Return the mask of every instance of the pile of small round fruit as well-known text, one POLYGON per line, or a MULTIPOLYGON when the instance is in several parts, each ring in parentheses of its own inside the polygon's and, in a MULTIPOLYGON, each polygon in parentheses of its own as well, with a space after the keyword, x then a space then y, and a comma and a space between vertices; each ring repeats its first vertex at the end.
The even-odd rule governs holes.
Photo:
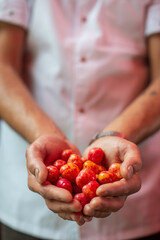
POLYGON ((104 164, 104 151, 100 148, 96 147, 91 149, 90 150, 87 158, 81 157, 75 153, 74 153, 72 149, 67 149, 62 152, 61 157, 52 163, 47 164, 47 162, 44 162, 48 170, 48 175, 47 180, 44 184, 52 184, 58 187, 63 188, 69 191, 73 196, 73 198, 79 201, 83 207, 88 203, 96 196, 96 190, 101 184, 110 183, 120 180, 122 177, 120 171, 120 163, 114 163, 110 166, 108 170, 106 168, 104 164))

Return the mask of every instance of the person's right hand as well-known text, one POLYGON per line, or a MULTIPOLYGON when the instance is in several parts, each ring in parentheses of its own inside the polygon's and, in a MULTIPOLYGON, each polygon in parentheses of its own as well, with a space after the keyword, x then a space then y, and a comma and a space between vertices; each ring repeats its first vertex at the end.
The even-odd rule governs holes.
POLYGON ((50 135, 43 135, 36 140, 27 148, 26 155, 27 162, 28 178, 28 186, 30 190, 35 192, 41 195, 45 200, 47 207, 53 212, 58 214, 61 218, 69 220, 76 221, 80 225, 84 224, 85 221, 83 216, 81 213, 82 208, 80 203, 76 200, 73 200, 71 193, 65 189, 59 188, 53 185, 48 185, 44 186, 43 183, 46 181, 48 172, 43 160, 51 160, 49 159, 55 160, 59 159, 62 151, 66 149, 71 148, 75 153, 80 154, 79 150, 73 144, 66 140, 50 135))

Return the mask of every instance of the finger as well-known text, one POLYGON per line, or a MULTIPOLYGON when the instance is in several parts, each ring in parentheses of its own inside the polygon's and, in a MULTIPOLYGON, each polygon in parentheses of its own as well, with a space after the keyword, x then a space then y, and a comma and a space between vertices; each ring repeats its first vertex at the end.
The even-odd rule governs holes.
POLYGON ((34 176, 30 173, 29 172, 28 179, 28 186, 30 190, 38 193, 45 199, 53 199, 59 201, 65 202, 68 203, 72 201, 72 196, 70 192, 64 189, 60 188, 57 187, 51 184, 49 185, 44 186, 38 183, 36 180, 35 176, 34 176))
POLYGON ((90 222, 92 219, 92 217, 83 215, 84 217, 85 222, 90 222))
POLYGON ((119 210, 121 208, 122 208, 126 199, 126 197, 111 197, 107 198, 103 197, 98 197, 94 199, 89 203, 91 204, 89 204, 91 208, 98 212, 104 212, 104 211, 108 213, 111 212, 115 212, 119 210))
POLYGON ((110 212, 105 211, 101 212, 103 211, 98 211, 91 208, 90 206, 86 205, 84 210, 85 214, 86 214, 91 217, 93 218, 94 217, 99 218, 103 218, 107 217, 112 213, 110 212))
POLYGON ((82 206, 81 205, 78 201, 74 200, 71 202, 70 203, 60 202, 59 201, 46 199, 45 201, 48 208, 55 213, 66 213, 70 214, 73 213, 77 213, 81 211, 82 210, 82 206))
POLYGON ((142 163, 140 155, 138 148, 134 143, 130 143, 126 149, 126 150, 123 156, 121 156, 122 161, 121 168, 121 172, 122 176, 126 179, 130 179, 133 175, 133 174, 137 172, 141 169, 142 165, 142 163))
POLYGON ((95 211, 93 217, 100 218, 105 218, 111 215, 111 212, 105 212, 95 211))
POLYGON ((73 213, 75 214, 71 213, 73 214, 67 213, 59 213, 58 215, 65 220, 68 220, 77 222, 78 225, 82 226, 85 222, 85 221, 81 212, 77 213, 73 213))
POLYGON ((46 167, 44 163, 45 154, 44 154, 43 150, 39 148, 39 147, 36 143, 31 145, 27 148, 26 154, 27 162, 27 168, 30 173, 34 175, 39 183, 43 183, 47 178, 48 172, 46 167))
POLYGON ((96 197, 90 203, 85 206, 84 210, 85 214, 90 215, 88 216, 101 217, 105 217, 109 216, 111 212, 115 212, 122 208, 124 204, 126 198, 124 197, 115 198, 113 197, 108 198, 96 197))
POLYGON ((132 178, 128 180, 124 179, 122 179, 119 181, 113 183, 109 183, 101 185, 97 190, 96 192, 98 196, 106 197, 119 196, 127 196, 136 192, 140 190, 141 186, 141 182, 140 178, 138 174, 134 174, 132 178))

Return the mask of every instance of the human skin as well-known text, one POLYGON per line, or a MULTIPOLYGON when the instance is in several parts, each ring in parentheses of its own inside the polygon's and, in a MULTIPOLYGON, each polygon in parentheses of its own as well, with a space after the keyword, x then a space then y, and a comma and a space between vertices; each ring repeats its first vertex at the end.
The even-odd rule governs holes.
POLYGON ((31 190, 40 194, 44 199, 49 209, 58 214, 63 212, 63 218, 66 218, 65 214, 67 213, 67 219, 76 221, 80 225, 84 223, 83 215, 75 213, 81 211, 81 206, 78 201, 72 201, 72 195, 67 190, 61 189, 55 186, 43 186, 42 183, 47 179, 47 170, 45 164, 44 165, 45 154, 48 154, 48 158, 54 154, 55 160, 59 158, 60 154, 63 150, 71 148, 79 155, 79 151, 75 145, 68 141, 66 137, 56 125, 37 104, 34 100, 22 78, 22 61, 24 52, 26 32, 20 27, 4 23, 0 23, 0 118, 4 119, 11 127, 31 144, 28 148, 26 152, 28 175, 28 186, 31 190))
POLYGON ((28 185, 31 190, 40 194, 45 200, 47 207, 64 219, 76 221, 80 225, 94 217, 106 217, 112 212, 119 210, 124 204, 127 196, 139 190, 140 186, 140 180, 137 173, 141 168, 141 161, 136 144, 140 142, 148 136, 155 132, 160 126, 160 72, 159 68, 160 56, 160 38, 159 34, 151 36, 148 40, 148 47, 151 71, 151 81, 149 86, 127 108, 109 125, 104 127, 104 131, 112 130, 121 132, 126 136, 127 140, 116 137, 104 137, 97 140, 85 150, 84 155, 85 157, 91 147, 101 147, 111 162, 115 161, 115 156, 119 156, 122 163, 121 169, 124 180, 115 183, 111 186, 110 184, 101 186, 97 189, 97 197, 84 207, 84 213, 86 216, 79 214, 82 208, 78 201, 72 201, 72 197, 70 193, 64 189, 60 189, 55 186, 50 185, 44 186, 41 184, 47 179, 47 171, 44 162, 45 157, 54 156, 55 160, 59 158, 61 152, 65 149, 71 148, 79 155, 77 147, 70 142, 49 116, 47 116, 34 100, 22 78, 22 61, 24 52, 26 32, 22 28, 1 22, 0 27, 0 117, 5 121, 24 138, 30 143, 26 153, 28 176, 28 185), (104 197, 107 196, 118 196, 112 202, 104 197), (114 158, 112 158, 112 147, 114 144, 114 158))
POLYGON ((124 179, 117 182, 100 186, 97 191, 98 197, 92 200, 84 209, 84 214, 88 216, 97 217, 105 217, 118 210, 123 206, 128 195, 138 191, 141 185, 140 179, 137 173, 141 168, 142 165, 137 145, 139 143, 147 137, 151 135, 160 128, 160 70, 159 66, 160 62, 160 34, 151 35, 147 40, 148 48, 148 54, 150 65, 151 80, 149 85, 127 108, 112 122, 105 128, 104 127, 103 132, 108 131, 116 131, 124 134, 128 140, 122 139, 118 137, 108 136, 100 138, 91 144, 84 152, 84 156, 86 156, 92 147, 101 147, 105 153, 107 160, 107 165, 110 165, 118 160, 121 164, 121 172, 124 179), (114 197, 112 196, 117 196, 111 200, 105 197, 114 197), (111 143, 115 144, 112 147, 111 143))

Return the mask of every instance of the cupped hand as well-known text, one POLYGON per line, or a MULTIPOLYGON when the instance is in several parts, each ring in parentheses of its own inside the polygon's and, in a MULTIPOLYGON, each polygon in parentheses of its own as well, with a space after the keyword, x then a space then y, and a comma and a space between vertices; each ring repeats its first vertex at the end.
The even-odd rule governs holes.
POLYGON ((91 202, 85 206, 83 211, 86 216, 101 218, 109 216, 113 212, 115 212, 122 208, 124 204, 127 197, 131 194, 135 193, 140 190, 141 185, 141 181, 138 172, 141 169, 142 165, 141 159, 138 147, 133 143, 125 139, 118 137, 108 136, 99 139, 92 143, 85 151, 83 155, 87 157, 89 150, 94 147, 101 147, 105 154, 104 163, 107 169, 112 163, 116 162, 121 163, 121 169, 120 167, 121 174, 123 178, 119 181, 113 183, 109 183, 101 185, 97 190, 97 197, 91 200, 91 202))
POLYGON ((57 187, 53 185, 44 185, 43 183, 46 181, 48 173, 46 166, 43 161, 49 161, 47 162, 53 161, 59 159, 63 150, 71 148, 75 153, 80 154, 78 149, 73 144, 66 140, 50 135, 43 135, 36 140, 27 148, 26 153, 27 164, 28 176, 28 186, 30 190, 39 194, 43 197, 45 201, 48 208, 52 211, 57 214, 64 219, 72 220, 77 222, 80 225, 84 224, 85 221, 81 212, 82 208, 80 203, 76 200, 74 200, 70 192, 64 189, 57 187))

